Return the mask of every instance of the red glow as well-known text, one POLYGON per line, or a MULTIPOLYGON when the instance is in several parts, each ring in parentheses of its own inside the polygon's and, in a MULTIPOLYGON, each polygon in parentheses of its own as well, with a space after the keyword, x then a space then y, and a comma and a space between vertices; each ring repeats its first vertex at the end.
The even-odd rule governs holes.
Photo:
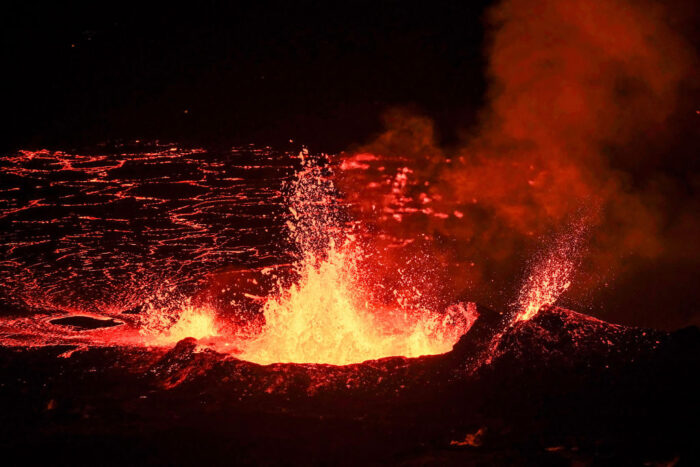
MULTIPOLYGON (((284 223, 295 252, 292 267, 232 270, 218 275, 205 289, 191 297, 179 293, 169 282, 141 281, 141 288, 153 287, 136 314, 123 314, 124 305, 100 305, 100 312, 85 312, 90 304, 63 305, 39 289, 19 288, 27 302, 38 308, 61 309, 65 315, 79 320, 56 322, 54 313, 2 320, 2 342, 7 345, 77 344, 81 346, 106 345, 170 346, 189 336, 219 350, 257 363, 298 362, 345 364, 392 356, 414 357, 448 352, 452 346, 471 326, 476 318, 475 307, 460 305, 444 308, 428 307, 423 291, 405 281, 376 288, 382 268, 373 267, 374 256, 357 236, 358 225, 344 220, 344 209, 339 203, 330 172, 304 151, 299 157, 302 167, 282 191, 289 216, 284 223), (219 297, 232 286, 237 300, 222 308, 219 297), (84 321, 90 329, 69 324, 84 321)), ((45 151, 20 155, 10 170, 24 174, 38 156, 51 166, 56 164, 82 174, 80 164, 87 164, 96 185, 111 170, 125 167, 128 161, 99 156, 83 157, 45 151)), ((143 204, 166 202, 155 189, 146 189, 130 182, 123 182, 113 188, 116 200, 132 197, 143 204)), ((190 211, 176 209, 168 211, 169 220, 190 231, 204 231, 207 227, 190 211)), ((155 167, 174 157, 195 154, 169 148, 156 154, 138 156, 147 163, 153 161, 155 167)), ((191 187, 205 186, 201 180, 170 182, 191 187)), ((396 191, 406 179, 399 174, 394 181, 396 191)), ((103 221, 97 214, 81 218, 91 222, 103 221)), ((210 204, 202 199, 194 205, 201 210, 210 204)), ((358 162, 369 162, 372 157, 358 157, 358 162)), ((244 203, 246 198, 238 196, 233 202, 244 203)), ((19 210, 6 210, 5 215, 15 215, 19 210)), ((129 294, 131 303, 138 296, 129 294)), ((27 210, 40 203, 32 202, 27 210)), ((428 270, 420 274, 428 278, 428 270)))
POLYGON ((260 363, 287 362, 304 362, 345 364, 391 356, 411 357, 448 352, 459 337, 469 329, 476 316, 460 306, 443 313, 437 313, 412 305, 412 300, 399 301, 392 307, 383 307, 375 301, 360 278, 363 272, 357 262, 367 255, 356 239, 340 222, 341 213, 336 204, 333 184, 305 154, 301 155, 304 165, 290 189, 288 200, 293 219, 288 222, 291 237, 299 250, 299 258, 295 268, 300 280, 267 299, 263 307, 265 322, 258 334, 244 345, 243 358, 260 363))
POLYGON ((525 321, 534 317, 543 306, 553 305, 566 290, 570 287, 576 264, 580 255, 579 248, 587 227, 584 217, 577 222, 570 226, 568 230, 561 234, 548 245, 548 250, 534 260, 529 274, 522 285, 516 304, 515 321, 525 321))

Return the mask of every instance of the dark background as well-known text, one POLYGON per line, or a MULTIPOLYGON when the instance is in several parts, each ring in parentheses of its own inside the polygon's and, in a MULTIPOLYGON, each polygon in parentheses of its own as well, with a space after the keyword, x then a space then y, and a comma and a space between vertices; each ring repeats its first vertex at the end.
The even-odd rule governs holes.
POLYGON ((455 2, 365 1, 339 2, 307 1, 196 2, 183 6, 117 2, 14 2, 2 8, 3 113, 11 118, 1 142, 2 150, 82 147, 114 139, 160 139, 195 144, 277 144, 291 139, 309 145, 313 151, 338 151, 381 130, 380 113, 392 105, 411 105, 437 119, 445 142, 455 137, 455 130, 473 122, 485 90, 482 19, 486 2, 455 2))

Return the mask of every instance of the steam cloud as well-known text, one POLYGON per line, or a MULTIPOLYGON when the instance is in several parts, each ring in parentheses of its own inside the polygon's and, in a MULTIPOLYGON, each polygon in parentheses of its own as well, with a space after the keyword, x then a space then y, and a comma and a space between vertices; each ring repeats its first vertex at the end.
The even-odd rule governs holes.
POLYGON ((692 194, 697 185, 697 174, 686 174, 687 187, 663 173, 664 159, 675 156, 664 143, 678 137, 677 122, 697 118, 686 100, 698 74, 695 54, 674 26, 668 11, 650 2, 603 1, 505 0, 486 12, 490 32, 488 50, 488 102, 477 125, 457 148, 440 147, 432 119, 405 109, 391 109, 385 116, 386 131, 371 142, 345 153, 345 190, 360 212, 395 237, 406 238, 417 232, 429 233, 434 256, 444 258, 453 288, 472 298, 498 307, 508 303, 522 276, 524 262, 551 236, 583 216, 592 227, 581 267, 567 296, 572 300, 580 300, 603 282, 629 273, 630 258, 684 257, 684 261, 699 262, 698 248, 687 249, 698 230, 697 221, 687 213, 697 212, 698 204, 692 194), (402 172, 410 180, 398 188, 388 175, 402 172), (401 216, 409 204, 426 215, 401 216))

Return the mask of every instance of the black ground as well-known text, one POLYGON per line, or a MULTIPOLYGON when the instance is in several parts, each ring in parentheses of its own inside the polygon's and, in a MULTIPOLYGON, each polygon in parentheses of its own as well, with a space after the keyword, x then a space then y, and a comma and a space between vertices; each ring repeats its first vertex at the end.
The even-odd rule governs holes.
POLYGON ((42 463, 79 465, 190 464, 358 464, 362 463, 517 465, 697 465, 698 410, 700 331, 692 327, 671 334, 616 326, 556 308, 544 311, 531 321, 511 327, 496 340, 501 316, 483 309, 477 325, 446 355, 414 359, 392 358, 341 367, 325 365, 256 365, 197 348, 196 342, 188 338, 172 349, 94 348, 60 358, 66 347, 0 348, 0 422, 2 451, 10 465, 42 463))

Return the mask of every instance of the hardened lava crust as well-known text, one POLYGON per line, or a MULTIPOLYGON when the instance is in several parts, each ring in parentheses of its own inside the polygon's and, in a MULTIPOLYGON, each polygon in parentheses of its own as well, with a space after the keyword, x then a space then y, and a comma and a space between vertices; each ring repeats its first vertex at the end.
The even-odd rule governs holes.
POLYGON ((448 354, 411 358, 393 357, 347 365, 281 363, 262 366, 213 351, 188 337, 171 348, 120 347, 91 347, 75 350, 65 346, 0 348, 2 443, 6 455, 32 464, 48 456, 61 464, 125 464, 338 463, 379 462, 411 464, 522 463, 569 466, 571 462, 691 462, 698 459, 694 441, 698 432, 697 379, 700 331, 693 327, 670 333, 614 325, 563 308, 547 307, 531 320, 508 325, 503 315, 479 306, 479 318, 448 354))

